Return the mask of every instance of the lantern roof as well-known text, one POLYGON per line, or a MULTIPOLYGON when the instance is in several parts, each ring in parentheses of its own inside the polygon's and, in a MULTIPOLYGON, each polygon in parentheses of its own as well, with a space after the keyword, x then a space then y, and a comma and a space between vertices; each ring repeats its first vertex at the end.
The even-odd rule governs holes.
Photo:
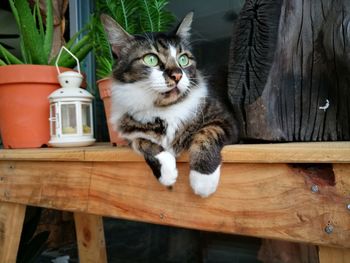
POLYGON ((50 94, 48 98, 51 100, 55 99, 59 99, 63 98, 68 99, 66 98, 79 99, 92 99, 93 97, 94 96, 87 91, 81 88, 75 87, 67 87, 65 88, 61 88, 56 90, 50 94))
POLYGON ((80 73, 73 71, 68 71, 66 72, 60 73, 58 76, 59 83, 61 84, 62 88, 56 90, 50 94, 48 98, 51 100, 64 99, 91 99, 94 97, 89 92, 81 88, 80 89, 81 82, 82 84, 83 77, 80 73))

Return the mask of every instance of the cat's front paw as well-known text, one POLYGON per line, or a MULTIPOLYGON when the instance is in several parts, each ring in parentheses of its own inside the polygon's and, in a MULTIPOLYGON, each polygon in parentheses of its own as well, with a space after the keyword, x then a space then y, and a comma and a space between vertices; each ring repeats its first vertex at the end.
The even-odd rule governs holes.
POLYGON ((176 166, 176 160, 174 156, 170 153, 166 151, 162 151, 162 152, 158 154, 155 156, 158 160, 160 163, 160 169, 161 175, 158 180, 162 184, 166 186, 170 186, 174 184, 176 181, 178 174, 178 172, 176 166))
POLYGON ((218 166, 216 170, 211 174, 203 174, 194 170, 192 170, 191 169, 189 179, 190 177, 190 184, 195 194, 196 194, 204 198, 207 197, 216 191, 219 182, 220 176, 220 166, 218 166))

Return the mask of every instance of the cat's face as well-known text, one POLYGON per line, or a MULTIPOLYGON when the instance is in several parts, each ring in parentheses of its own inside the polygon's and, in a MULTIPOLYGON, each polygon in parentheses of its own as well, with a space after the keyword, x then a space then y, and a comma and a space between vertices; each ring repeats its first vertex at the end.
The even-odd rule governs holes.
POLYGON ((140 95, 140 89, 145 94, 145 98, 151 98, 155 106, 162 107, 174 104, 186 97, 189 92, 197 86, 196 74, 197 74, 195 61, 188 44, 189 32, 193 14, 189 14, 179 26, 176 32, 172 33, 151 33, 142 35, 132 36, 128 34, 117 24, 109 17, 103 15, 102 20, 104 25, 114 52, 119 57, 113 72, 113 78, 122 83, 130 83, 128 91, 131 97, 137 88, 140 95))

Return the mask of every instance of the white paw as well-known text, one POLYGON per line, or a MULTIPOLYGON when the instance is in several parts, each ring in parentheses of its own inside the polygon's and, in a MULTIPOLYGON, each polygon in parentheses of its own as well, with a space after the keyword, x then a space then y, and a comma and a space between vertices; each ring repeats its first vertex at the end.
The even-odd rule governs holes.
POLYGON ((205 197, 207 197, 216 191, 219 182, 220 176, 220 167, 222 166, 218 166, 218 168, 211 174, 203 174, 193 170, 190 171, 190 184, 195 194, 199 195, 204 198, 205 197))
POLYGON ((166 186, 170 186, 174 184, 176 181, 178 174, 178 172, 176 166, 176 160, 174 156, 170 153, 166 151, 163 151, 155 156, 159 161, 161 165, 161 177, 158 179, 160 183, 166 186))

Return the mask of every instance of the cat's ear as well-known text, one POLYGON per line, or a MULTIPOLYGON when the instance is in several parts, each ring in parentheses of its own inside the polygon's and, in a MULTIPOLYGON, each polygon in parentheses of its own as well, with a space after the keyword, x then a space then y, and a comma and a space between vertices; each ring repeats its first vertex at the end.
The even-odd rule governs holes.
POLYGON ((176 35, 183 39, 183 40, 188 41, 189 41, 190 35, 191 26, 193 18, 193 12, 191 12, 187 14, 179 25, 176 31, 176 35))
POLYGON ((133 36, 128 33, 112 18, 109 15, 103 14, 100 17, 103 25, 108 37, 109 42, 111 45, 113 51, 118 57, 120 54, 120 52, 123 47, 133 39, 133 36))

